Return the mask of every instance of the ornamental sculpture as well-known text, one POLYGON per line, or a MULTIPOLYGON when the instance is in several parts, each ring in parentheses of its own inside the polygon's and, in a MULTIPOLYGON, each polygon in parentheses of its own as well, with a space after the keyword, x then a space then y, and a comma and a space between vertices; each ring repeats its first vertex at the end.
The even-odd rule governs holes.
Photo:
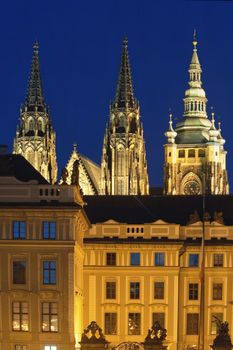
POLYGON ((231 349, 233 348, 233 344, 231 342, 231 338, 229 332, 229 323, 225 321, 225 322, 220 321, 216 316, 212 316, 216 319, 215 320, 217 327, 217 335, 213 342, 213 345, 210 347, 213 349, 231 349))
POLYGON ((95 321, 92 321, 87 327, 82 334, 81 341, 80 343, 83 344, 96 344, 99 343, 106 344, 110 343, 106 340, 102 330, 95 321))
POLYGON ((160 345, 166 338, 167 334, 167 330, 161 327, 161 326, 157 320, 149 330, 148 328, 148 333, 145 339, 144 345, 149 345, 153 344, 156 345, 156 344, 160 345))

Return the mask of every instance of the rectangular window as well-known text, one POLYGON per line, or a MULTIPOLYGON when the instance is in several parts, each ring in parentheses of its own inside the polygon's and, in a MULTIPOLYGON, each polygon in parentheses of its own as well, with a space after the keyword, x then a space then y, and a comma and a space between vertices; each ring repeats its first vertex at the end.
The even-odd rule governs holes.
POLYGON ((186 334, 189 335, 197 335, 198 333, 198 326, 199 314, 197 313, 188 313, 187 316, 187 321, 186 334))
POLYGON ((28 319, 29 319, 28 314, 28 303, 26 302, 13 302, 12 305, 12 330, 15 331, 27 331, 29 330, 29 326, 28 319))
POLYGON ((156 313, 158 312, 152 314, 152 325, 156 324, 154 323, 157 322, 158 322, 162 328, 165 328, 165 313, 156 313))
POLYGON ((13 261, 13 284, 26 284, 26 261, 13 261))
POLYGON ((15 345, 14 348, 14 350, 27 350, 27 345, 15 345))
POLYGON ((141 325, 141 314, 139 313, 129 313, 128 318, 128 335, 140 335, 141 325))
POLYGON ((116 282, 106 282, 106 299, 116 299, 116 282))
POLYGON ((199 265, 199 254, 189 254, 189 267, 198 267, 199 265))
POLYGON ((211 316, 211 333, 212 335, 216 335, 217 333, 217 319, 221 321, 222 323, 223 319, 223 313, 212 313, 211 316))
POLYGON ((105 313, 105 334, 112 335, 117 334, 117 313, 105 313))
POLYGON ((26 237, 26 225, 25 221, 13 221, 13 239, 25 239, 26 237))
POLYGON ((116 266, 116 253, 112 252, 108 252, 110 253, 106 253, 106 265, 109 266, 116 266))
POLYGON ((155 282, 154 285, 154 299, 164 299, 164 282, 155 282))
POLYGON ((198 300, 198 283, 189 283, 189 300, 198 300))
POLYGON ((58 306, 56 302, 43 302, 42 305, 42 331, 45 332, 58 332, 58 306))
POLYGON ((140 266, 140 253, 130 253, 130 265, 133 266, 140 266))
POLYGON ((140 297, 140 282, 130 282, 130 299, 139 299, 140 297))
POLYGON ((43 222, 43 239, 56 239, 56 222, 48 221, 50 222, 43 222))
POLYGON ((222 283, 213 283, 213 300, 222 300, 222 291, 223 287, 222 283))
POLYGON ((222 267, 223 265, 223 254, 214 254, 213 257, 213 266, 216 267, 222 267))
POLYGON ((44 348, 44 350, 58 350, 57 346, 55 345, 45 345, 44 348))
POLYGON ((155 262, 154 260, 155 266, 164 266, 165 264, 165 254, 163 253, 155 253, 155 262))
POLYGON ((55 285, 56 283, 56 261, 43 261, 43 284, 46 285, 55 285))

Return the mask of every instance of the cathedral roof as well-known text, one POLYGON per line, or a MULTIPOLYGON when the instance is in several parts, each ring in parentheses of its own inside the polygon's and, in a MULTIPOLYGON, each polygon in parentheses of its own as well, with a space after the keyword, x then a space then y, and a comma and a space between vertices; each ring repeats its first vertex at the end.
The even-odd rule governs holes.
POLYGON ((14 177, 18 180, 23 182, 27 182, 32 180, 36 180, 39 184, 48 184, 48 183, 44 177, 26 160, 23 156, 14 154, 11 154, 7 155, 0 155, 0 177, 14 177))
POLYGON ((132 82, 130 65, 129 61, 128 46, 128 42, 126 38, 124 38, 123 43, 122 55, 121 60, 120 71, 118 81, 116 94, 115 101, 115 106, 118 108, 127 108, 125 107, 133 108, 135 105, 136 101, 134 97, 133 90, 133 86, 132 82))
MULTIPOLYGON (((149 196, 85 196, 84 199, 87 204, 85 208, 88 218, 92 224, 99 223, 103 223, 109 220, 113 220, 120 223, 137 224, 151 223, 158 220, 162 220, 168 223, 173 223, 182 225, 186 225, 189 221, 192 214, 197 211, 201 219, 202 216, 203 204, 203 196, 171 196, 165 195, 149 196)), ((216 213, 222 212, 224 224, 227 225, 233 225, 233 195, 213 195, 205 197, 205 204, 206 210, 210 215, 212 222, 216 211, 216 213)))

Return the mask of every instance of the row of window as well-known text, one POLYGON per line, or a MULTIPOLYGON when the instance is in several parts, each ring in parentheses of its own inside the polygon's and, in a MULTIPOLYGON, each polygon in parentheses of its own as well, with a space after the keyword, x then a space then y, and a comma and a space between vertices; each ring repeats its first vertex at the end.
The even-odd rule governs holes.
MULTIPOLYGON (((189 149, 188 152, 188 157, 190 158, 194 158, 196 155, 195 149, 189 149)), ((199 157, 205 157, 205 150, 201 149, 199 149, 197 155, 199 157)), ((185 158, 185 150, 179 150, 178 153, 178 157, 181 158, 185 158)))
MULTIPOLYGON (((42 261, 42 283, 45 285, 55 285, 57 282, 57 262, 54 260, 45 260, 47 261, 42 261)), ((27 282, 27 261, 25 260, 14 260, 16 261, 12 261, 12 283, 15 284, 26 284, 27 282)))
MULTIPOLYGON (((154 254, 154 266, 165 266, 165 253, 162 252, 158 252, 154 254)), ((133 266, 140 266, 140 264, 141 256, 139 252, 132 252, 134 253, 130 253, 130 265, 133 266)), ((116 257, 117 257, 115 252, 110 252, 106 253, 106 265, 109 266, 116 266, 116 257)), ((224 258, 223 254, 213 254, 213 266, 216 267, 223 267, 223 258, 224 258)), ((198 267, 199 265, 199 254, 189 254, 189 267, 198 267)))
MULTIPOLYGON (((141 313, 128 313, 128 335, 141 335, 141 313)), ((104 313, 105 335, 117 335, 117 313, 104 313)), ((198 335, 198 331, 199 313, 187 313, 186 324, 186 335, 198 335)), ((216 321, 215 317, 222 321, 223 319, 223 313, 211 313, 211 325, 210 334, 216 334, 217 329, 216 325, 216 321)), ((157 320, 161 326, 161 327, 165 328, 165 313, 161 312, 157 313, 152 313, 152 321, 153 325, 157 320)))
MULTIPOLYGON (((12 235, 13 239, 25 239, 26 237, 26 222, 24 221, 13 221, 12 226, 12 235)), ((42 223, 42 238, 45 239, 56 239, 56 222, 50 221, 45 221, 43 222, 42 223)))
MULTIPOLYGON (((55 302, 41 302, 41 332, 58 332, 58 304, 55 302)), ((29 307, 28 302, 14 301, 12 304, 12 331, 21 331, 25 332, 29 331, 29 307)))
MULTIPOLYGON (((154 299, 164 299, 165 287, 165 286, 164 282, 154 282, 154 291, 153 293, 154 299)), ((130 282, 129 289, 129 298, 132 299, 140 299, 140 282, 130 282)), ((116 299, 116 282, 112 281, 108 281, 110 282, 106 282, 106 288, 105 292, 106 299, 116 299)), ((198 300, 199 298, 199 287, 198 283, 189 283, 188 288, 188 299, 191 300, 198 300)), ((212 294, 212 299, 215 300, 222 300, 223 296, 223 284, 221 283, 213 283, 212 294)))

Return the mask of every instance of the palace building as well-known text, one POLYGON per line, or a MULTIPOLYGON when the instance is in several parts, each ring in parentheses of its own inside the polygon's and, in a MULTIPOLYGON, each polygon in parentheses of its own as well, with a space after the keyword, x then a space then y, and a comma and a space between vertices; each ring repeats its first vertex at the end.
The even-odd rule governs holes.
POLYGON ((12 154, 0 155, 0 350, 78 350, 83 328, 95 320, 102 329, 110 346, 116 349, 123 342, 142 343, 155 320, 168 331, 164 344, 168 350, 208 349, 213 342, 217 331, 215 316, 221 321, 229 322, 230 333, 233 337, 233 198, 229 193, 226 158, 220 123, 216 129, 214 112, 209 119, 206 110, 207 101, 201 78, 202 71, 197 52, 197 41, 194 35, 192 57, 189 69, 189 88, 185 91, 183 119, 174 128, 171 114, 164 147, 164 181, 163 194, 151 195, 149 186, 145 145, 139 103, 134 96, 127 41, 123 40, 121 63, 115 98, 110 107, 109 121, 104 135, 101 165, 80 154, 75 144, 60 179, 57 179, 57 163, 55 137, 50 114, 43 95, 39 61, 38 43, 34 45, 33 59, 26 100, 20 111, 20 124, 17 129, 12 154))

